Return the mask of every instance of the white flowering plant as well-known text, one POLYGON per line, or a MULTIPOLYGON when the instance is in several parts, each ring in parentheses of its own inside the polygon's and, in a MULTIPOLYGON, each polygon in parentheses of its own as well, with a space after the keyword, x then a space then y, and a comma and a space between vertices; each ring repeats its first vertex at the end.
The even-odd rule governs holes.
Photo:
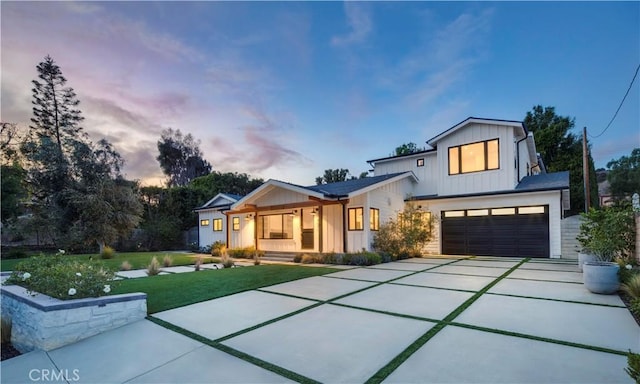
POLYGON ((68 256, 62 257, 60 252, 55 256, 36 256, 17 264, 15 270, 5 284, 14 284, 24 287, 32 294, 39 293, 64 300, 103 296, 110 293, 114 282, 115 272, 107 268, 99 261, 74 260, 68 256))

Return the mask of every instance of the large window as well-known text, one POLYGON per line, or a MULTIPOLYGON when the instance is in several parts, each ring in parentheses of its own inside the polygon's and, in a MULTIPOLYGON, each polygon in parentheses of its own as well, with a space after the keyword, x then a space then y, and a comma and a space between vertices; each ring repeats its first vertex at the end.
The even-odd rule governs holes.
POLYGON ((370 230, 374 231, 378 231, 380 223, 379 218, 379 209, 375 208, 370 208, 370 214, 369 218, 370 224, 370 230))
POLYGON ((259 226, 258 230, 261 239, 293 239, 293 214, 277 214, 275 215, 270 215, 260 216, 258 222, 259 226))
POLYGON ((451 175, 497 169, 499 168, 499 139, 491 140, 473 143, 460 146, 449 147, 449 174, 451 175))
POLYGON ((240 229, 240 218, 236 216, 232 218, 232 230, 235 231, 239 231, 240 229))
POLYGON ((218 219, 213 219, 213 231, 222 231, 223 229, 223 222, 221 218, 216 218, 218 219))
POLYGON ((363 222, 363 207, 357 208, 348 208, 348 230, 352 231, 357 230, 363 230, 364 227, 363 222))

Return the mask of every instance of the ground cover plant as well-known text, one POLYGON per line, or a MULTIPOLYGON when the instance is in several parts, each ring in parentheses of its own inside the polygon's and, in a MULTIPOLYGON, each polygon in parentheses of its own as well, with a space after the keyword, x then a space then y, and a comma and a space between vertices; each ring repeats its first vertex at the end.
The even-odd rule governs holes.
POLYGON ((34 294, 38 293, 64 300, 91 297, 98 297, 110 293, 115 275, 114 270, 107 267, 99 261, 81 261, 59 255, 47 256, 42 255, 25 260, 17 264, 15 269, 5 284, 12 284, 21 286, 34 294))
MULTIPOLYGON (((110 259, 103 259, 102 262, 107 267, 115 270, 119 269, 126 260, 132 268, 129 269, 143 269, 147 267, 154 256, 160 260, 169 254, 166 252, 129 252, 125 253, 118 252, 110 259)), ((185 265, 193 265, 198 255, 191 253, 169 253, 172 261, 172 265, 176 266, 185 265)), ((95 254, 84 254, 72 255, 66 254, 60 257, 64 259, 69 259, 81 262, 87 262, 101 258, 96 252, 95 254)), ((20 259, 2 259, 0 267, 2 271, 10 271, 14 270, 17 264, 27 259, 24 258, 20 259)), ((217 262, 218 258, 203 256, 203 263, 217 262)), ((54 255, 46 255, 49 257, 54 255)))
POLYGON ((168 274, 142 278, 122 280, 110 293, 115 294, 142 292, 147 294, 147 309, 150 314, 199 302, 289 281, 335 272, 338 270, 331 268, 313 268, 301 266, 283 265, 267 265, 258 267, 231 268, 218 270, 203 270, 197 273, 168 274))

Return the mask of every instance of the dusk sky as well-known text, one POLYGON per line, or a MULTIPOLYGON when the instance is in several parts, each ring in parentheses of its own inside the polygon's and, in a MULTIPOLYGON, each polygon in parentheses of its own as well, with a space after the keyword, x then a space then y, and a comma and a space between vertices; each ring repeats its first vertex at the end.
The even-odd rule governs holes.
MULTIPOLYGON (((577 136, 585 125, 593 136, 602 132, 617 109, 640 62, 640 2, 316 2, 1 2, 1 121, 28 125, 31 114, 31 81, 37 77, 36 65, 49 53, 77 93, 84 119, 83 126, 95 142, 105 136, 125 158, 126 177, 157 185, 164 179, 156 159, 161 130, 169 127, 193 134, 214 170, 246 172, 255 177, 272 178, 310 186, 327 168, 348 168, 354 176, 369 169, 366 160, 387 156, 399 145, 412 141, 423 147, 427 140, 470 116, 521 121, 534 105, 555 106, 558 114, 575 118, 577 136)), ((596 167, 605 167, 607 162, 640 147, 640 74, 613 124, 601 137, 590 139, 596 167)))

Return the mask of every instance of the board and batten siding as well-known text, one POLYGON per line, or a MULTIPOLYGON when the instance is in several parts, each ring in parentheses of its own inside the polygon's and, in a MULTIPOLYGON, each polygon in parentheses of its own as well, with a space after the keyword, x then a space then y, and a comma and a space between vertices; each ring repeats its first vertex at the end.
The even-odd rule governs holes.
POLYGON ((254 228, 255 222, 254 219, 246 220, 247 214, 238 214, 234 215, 229 215, 228 219, 230 242, 230 248, 242 248, 251 246, 255 246, 254 233, 254 228), (237 232, 233 230, 233 217, 239 217, 240 228, 237 232))
POLYGON ((517 185, 513 182, 516 178, 514 155, 515 151, 514 136, 514 128, 496 125, 482 124, 471 124, 441 139, 437 144, 438 148, 437 155, 438 167, 441 171, 438 180, 438 195, 450 195, 476 193, 513 189, 517 185), (488 140, 497 139, 499 139, 499 169, 452 175, 449 176, 448 147, 463 145, 488 140))
POLYGON ((411 171, 414 173, 418 180, 416 184, 411 186, 410 190, 406 192, 415 195, 429 195, 437 193, 437 186, 439 170, 436 151, 412 156, 397 158, 375 164, 374 172, 374 176, 411 171), (424 159, 424 166, 417 167, 417 159, 424 159))
POLYGON ((308 195, 302 194, 297 192, 274 187, 272 190, 266 192, 255 200, 254 204, 256 204, 259 206, 267 206, 280 205, 303 202, 309 202, 308 195))
POLYGON ((442 211, 490 208, 513 207, 525 206, 549 205, 549 224, 550 258, 560 258, 562 250, 561 227, 561 212, 560 191, 548 191, 546 192, 540 192, 509 194, 501 195, 464 198, 458 198, 420 201, 423 210, 431 211, 437 217, 434 221, 434 236, 432 242, 425 247, 425 252, 430 253, 441 253, 441 239, 440 226, 442 218, 442 211))
POLYGON ((216 241, 227 242, 226 235, 226 230, 227 224, 225 215, 219 211, 215 210, 199 211, 198 214, 199 247, 205 247, 211 245, 216 241), (222 219, 222 231, 213 231, 213 219, 222 219), (205 226, 200 225, 202 220, 209 220, 209 224, 205 226))
POLYGON ((322 240, 323 244, 322 248, 324 253, 337 252, 335 253, 343 252, 343 222, 342 205, 338 204, 333 205, 326 205, 322 207, 322 240))

